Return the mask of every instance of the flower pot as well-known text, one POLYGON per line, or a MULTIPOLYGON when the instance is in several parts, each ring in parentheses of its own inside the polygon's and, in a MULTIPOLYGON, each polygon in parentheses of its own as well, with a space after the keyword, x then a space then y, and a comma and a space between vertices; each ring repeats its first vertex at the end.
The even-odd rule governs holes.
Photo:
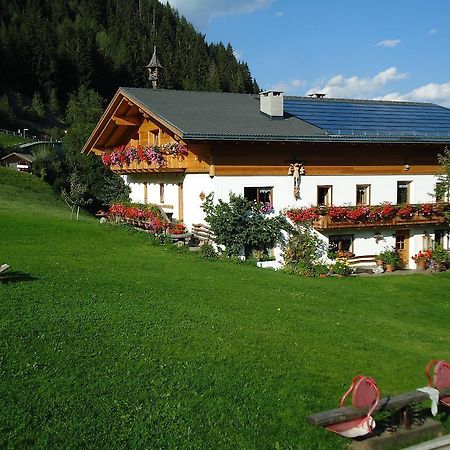
POLYGON ((393 272, 394 270, 394 266, 391 264, 386 264, 385 269, 386 272, 393 272))
POLYGON ((416 264, 417 270, 426 270, 426 266, 427 266, 426 260, 421 260, 423 259, 419 260, 418 260, 416 264))

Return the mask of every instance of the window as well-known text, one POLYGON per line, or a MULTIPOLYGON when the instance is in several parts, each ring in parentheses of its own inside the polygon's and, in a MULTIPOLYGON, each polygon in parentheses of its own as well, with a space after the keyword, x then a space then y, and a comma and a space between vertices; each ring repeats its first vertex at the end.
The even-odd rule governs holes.
POLYGON ((428 250, 432 248, 432 240, 430 235, 429 235, 426 231, 422 237, 422 249, 424 250, 428 250))
POLYGON ((338 256, 348 256, 353 253, 353 235, 329 235, 329 248, 334 251, 335 251, 338 256))
POLYGON ((265 203, 273 205, 273 187, 244 187, 244 197, 250 201, 254 201, 258 203, 265 203))
POLYGON ((443 202, 448 202, 450 197, 449 191, 449 187, 446 183, 440 182, 439 181, 436 185, 436 203, 443 202))
POLYGON ((405 204, 410 202, 410 182, 408 181, 400 181, 398 182, 397 183, 397 204, 405 204))
POLYGON ((159 185, 160 191, 160 203, 163 204, 165 203, 165 187, 164 183, 160 183, 159 185))
POLYGON ((434 234, 435 238, 434 241, 434 245, 440 245, 444 248, 447 248, 448 244, 449 241, 446 238, 448 233, 447 230, 435 230, 434 234))
POLYGON ((357 185, 356 188, 356 205, 370 205, 370 185, 357 185))
POLYGON ((155 145, 153 146, 159 145, 159 131, 158 129, 156 130, 148 131, 148 140, 147 144, 150 145, 155 145))
POLYGON ((320 206, 330 206, 332 203, 332 186, 317 186, 317 205, 320 206))

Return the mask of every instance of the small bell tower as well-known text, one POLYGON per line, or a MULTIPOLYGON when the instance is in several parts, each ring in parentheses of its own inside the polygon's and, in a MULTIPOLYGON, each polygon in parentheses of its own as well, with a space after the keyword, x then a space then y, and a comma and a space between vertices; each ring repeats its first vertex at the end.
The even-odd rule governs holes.
POLYGON ((151 60, 147 66, 145 67, 148 69, 149 73, 149 78, 148 78, 152 83, 152 88, 155 89, 157 88, 157 83, 160 69, 164 68, 163 67, 160 63, 157 57, 156 52, 156 46, 154 46, 154 49, 153 54, 151 60))

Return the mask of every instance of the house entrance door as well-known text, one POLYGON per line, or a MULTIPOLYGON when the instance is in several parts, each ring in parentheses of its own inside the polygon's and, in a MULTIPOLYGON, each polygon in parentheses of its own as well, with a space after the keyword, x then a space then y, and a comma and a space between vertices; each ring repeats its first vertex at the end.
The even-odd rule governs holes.
POLYGON ((403 267, 407 267, 409 262, 409 246, 410 230, 397 230, 395 234, 395 246, 400 258, 402 268, 403 267))

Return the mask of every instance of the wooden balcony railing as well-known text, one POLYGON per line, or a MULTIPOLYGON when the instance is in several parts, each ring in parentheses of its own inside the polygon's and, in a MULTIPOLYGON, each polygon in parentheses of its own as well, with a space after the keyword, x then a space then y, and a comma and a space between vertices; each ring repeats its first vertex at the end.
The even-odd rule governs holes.
POLYGON ((401 226, 406 226, 421 225, 447 223, 446 217, 433 215, 425 217, 415 213, 412 217, 408 218, 395 217, 390 219, 381 220, 377 219, 378 220, 369 219, 356 221, 347 219, 332 219, 327 215, 322 216, 317 220, 313 221, 313 226, 316 230, 335 229, 358 228, 390 227, 401 226))
POLYGON ((162 166, 158 166, 154 164, 150 164, 146 162, 132 162, 128 164, 123 164, 122 166, 116 165, 111 165, 110 168, 113 172, 120 174, 137 173, 164 172, 186 172, 186 164, 182 162, 177 161, 170 164, 171 165, 162 166))
POLYGON ((382 205, 372 206, 346 206, 314 207, 293 209, 286 211, 287 217, 297 224, 310 223, 317 230, 354 228, 352 229, 365 228, 407 226, 437 224, 444 224, 449 222, 450 212, 450 203, 431 203, 411 205, 392 205, 387 203, 382 205))

